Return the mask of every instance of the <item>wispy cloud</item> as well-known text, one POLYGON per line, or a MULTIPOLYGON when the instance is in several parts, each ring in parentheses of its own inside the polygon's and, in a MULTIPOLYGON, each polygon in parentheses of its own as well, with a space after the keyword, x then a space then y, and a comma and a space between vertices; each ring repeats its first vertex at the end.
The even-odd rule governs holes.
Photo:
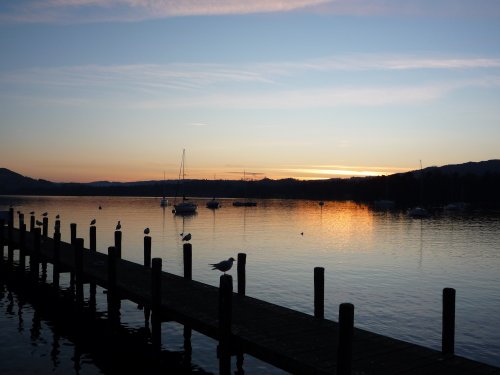
POLYGON ((448 17, 452 16, 467 17, 475 16, 486 17, 500 17, 500 3, 496 0, 369 0, 208 0, 47 0, 43 1, 35 0, 11 1, 0 5, 0 22, 84 23, 88 22, 139 21, 149 19, 189 16, 206 16, 298 11, 305 11, 325 14, 346 15, 377 16, 382 15, 415 16, 439 16, 448 17))

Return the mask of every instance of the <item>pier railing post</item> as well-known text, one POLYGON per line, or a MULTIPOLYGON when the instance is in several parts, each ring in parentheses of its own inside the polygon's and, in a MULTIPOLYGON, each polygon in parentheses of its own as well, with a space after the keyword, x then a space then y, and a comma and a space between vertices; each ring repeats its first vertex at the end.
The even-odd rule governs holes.
POLYGON ((30 219, 30 232, 34 232, 33 231, 35 228, 35 215, 33 214, 31 214, 30 219))
POLYGON ((48 237, 48 217, 44 217, 42 220, 42 235, 45 239, 46 238, 48 237))
POLYGON ((108 248, 108 265, 108 280, 107 290, 108 316, 111 323, 112 327, 116 329, 119 325, 120 319, 120 302, 119 298, 117 294, 117 259, 116 250, 113 246, 108 248))
POLYGON ((151 284, 151 295, 152 325, 152 339, 154 348, 158 351, 161 350, 161 292, 162 294, 161 286, 162 258, 153 258, 152 261, 151 284))
POLYGON ((188 280, 192 280, 192 245, 189 243, 185 243, 183 246, 183 254, 184 274, 184 278, 188 280))
POLYGON ((454 354, 455 328, 455 305, 456 293, 455 289, 451 288, 443 288, 443 305, 442 328, 442 354, 448 356, 454 354))
POLYGON ((34 228, 33 245, 33 250, 30 255, 30 272, 34 280, 38 281, 39 269, 40 254, 41 242, 41 228, 34 228))
POLYGON ((96 242, 96 228, 93 224, 89 229, 89 247, 90 251, 95 252, 97 251, 96 242))
POLYGON ((0 263, 4 264, 3 263, 4 257, 4 243, 5 243, 4 239, 4 235, 5 223, 4 219, 0 219, 0 263))
POLYGON ((26 246, 26 225, 24 222, 20 225, 19 240, 19 268, 21 272, 24 272, 25 266, 26 246))
POLYGON ((337 373, 339 375, 350 375, 352 370, 352 348, 354 325, 354 305, 347 303, 342 303, 339 308, 339 337, 338 350, 337 373))
POLYGON ((61 233, 57 230, 55 230, 53 240, 53 286, 56 291, 57 291, 59 287, 60 277, 60 253, 61 233))
POLYGON ((70 223, 70 241, 71 245, 74 245, 76 239, 77 231, 77 224, 75 223, 70 223))
POLYGON ((58 219, 56 219, 54 223, 54 232, 60 233, 61 221, 58 219))
POLYGON ((19 213, 18 215, 19 223, 19 228, 21 228, 21 227, 24 223, 24 215, 23 213, 19 213))
POLYGON ((7 227, 8 235, 7 245, 8 249, 8 264, 12 264, 13 260, 14 244, 13 230, 14 226, 14 212, 13 208, 9 208, 8 223, 8 229, 7 227))
POLYGON ((76 238, 74 247, 75 265, 75 271, 76 293, 76 301, 79 303, 83 303, 83 271, 84 273, 83 266, 83 260, 84 242, 83 238, 76 238))
POLYGON ((115 250, 117 259, 121 259, 122 257, 122 232, 118 230, 114 232, 115 250))
POLYGON ((232 312, 232 305, 233 283, 232 276, 224 274, 220 277, 219 298, 219 330, 220 334, 219 351, 219 375, 229 375, 231 371, 230 338, 231 334, 232 312))
POLYGON ((246 254, 244 253, 238 253, 237 258, 237 279, 238 295, 243 296, 245 296, 246 292, 246 254))
POLYGON ((144 239, 144 267, 149 268, 151 268, 151 252, 152 240, 150 236, 145 236, 144 239))
POLYGON ((314 270, 314 315, 316 318, 323 319, 324 317, 324 267, 315 267, 314 270))

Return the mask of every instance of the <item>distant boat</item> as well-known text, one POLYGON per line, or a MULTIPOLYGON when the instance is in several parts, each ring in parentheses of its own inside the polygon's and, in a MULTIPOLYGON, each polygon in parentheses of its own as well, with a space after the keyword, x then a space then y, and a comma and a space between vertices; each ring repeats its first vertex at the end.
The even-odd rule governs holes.
POLYGON ((217 209, 221 207, 220 202, 218 202, 214 197, 213 199, 207 202, 206 207, 210 209, 217 209))
MULTIPOLYGON (((238 207, 253 207, 257 206, 257 203, 253 201, 249 201, 245 199, 244 201, 237 201, 233 202, 233 206, 238 207)), ((246 195, 246 171, 243 172, 244 175, 243 180, 245 183, 245 197, 246 195)))
MULTIPOLYGON (((174 203, 174 209, 171 211, 176 214, 192 214, 196 213, 197 207, 196 203, 189 202, 187 198, 183 195, 182 202, 178 203, 179 204, 174 203)), ((185 150, 183 149, 179 180, 179 183, 184 182, 185 176, 185 150), (182 181, 180 177, 180 176, 182 175, 182 181)))
POLYGON ((415 207, 409 210, 408 211, 408 215, 413 218, 425 218, 429 216, 429 212, 425 208, 419 207, 415 207))
POLYGON ((467 203, 463 202, 452 202, 454 203, 450 203, 445 206, 444 205, 444 210, 447 211, 462 211, 468 208, 469 205, 467 203))
POLYGON ((160 201, 160 205, 161 207, 165 207, 168 206, 168 200, 165 196, 165 173, 164 171, 163 186, 163 196, 160 201))

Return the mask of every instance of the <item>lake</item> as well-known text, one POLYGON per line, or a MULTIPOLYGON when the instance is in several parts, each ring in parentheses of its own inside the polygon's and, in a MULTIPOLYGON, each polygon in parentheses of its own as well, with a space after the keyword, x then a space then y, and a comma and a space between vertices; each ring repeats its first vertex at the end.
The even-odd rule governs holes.
MULTIPOLYGON (((185 217, 173 215, 170 207, 160 208, 159 198, 113 197, 4 197, 0 199, 0 210, 7 210, 10 205, 24 213, 29 224, 29 211, 35 211, 39 220, 43 212, 48 212, 50 232, 53 227, 55 215, 60 214, 62 239, 69 242, 71 222, 78 223, 78 237, 83 237, 87 247, 90 220, 96 219, 98 251, 107 252, 107 247, 113 245, 115 225, 120 220, 123 234, 122 257, 143 264, 143 228, 150 227, 152 242, 152 256, 162 258, 164 271, 183 275, 181 233, 191 233, 193 250, 193 279, 212 285, 218 285, 220 272, 212 270, 209 265, 243 252, 247 254, 247 295, 312 314, 313 310, 313 270, 317 265, 325 268, 325 315, 327 319, 337 320, 339 303, 348 302, 355 304, 355 326, 389 336, 436 349, 441 346, 441 308, 442 288, 449 287, 456 288, 456 354, 500 367, 500 276, 500 213, 470 211, 455 214, 440 212, 428 219, 413 219, 399 211, 376 211, 367 205, 350 202, 327 201, 322 208, 317 201, 295 200, 259 200, 257 207, 232 207, 233 199, 221 199, 222 207, 216 211, 205 208, 206 199, 194 199, 199 205, 197 215, 185 217)), ((20 294, 5 287, 11 293, 2 293, 0 301, 0 330, 5 333, 0 340, 0 373, 19 371, 29 373, 37 371, 92 373, 106 372, 90 354, 84 353, 75 367, 74 343, 66 337, 58 347, 59 357, 55 363, 52 357, 53 345, 51 324, 42 320, 39 334, 35 340, 28 330, 19 330, 19 299, 23 298, 20 294)), ((193 371, 219 372, 215 353, 217 342, 193 332, 193 371)), ((182 326, 175 323, 164 323, 162 327, 163 349, 181 352, 183 343, 182 326)), ((124 328, 133 331, 143 326, 143 314, 132 303, 123 302, 124 328)), ((256 359, 245 357, 245 373, 283 373, 256 359)), ((21 308, 25 324, 36 312, 36 308, 27 303, 21 308)), ((236 278, 236 266, 228 272, 236 278)), ((104 298, 99 307, 105 310, 104 298)))

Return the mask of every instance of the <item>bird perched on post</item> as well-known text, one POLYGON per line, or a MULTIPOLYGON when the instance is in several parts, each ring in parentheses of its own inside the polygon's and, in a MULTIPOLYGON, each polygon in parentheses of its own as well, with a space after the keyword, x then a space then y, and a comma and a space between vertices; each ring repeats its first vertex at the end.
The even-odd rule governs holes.
POLYGON ((58 213, 56 216, 56 219, 59 219, 60 217, 60 215, 58 213))
POLYGON ((30 215, 34 215, 35 213, 36 212, 32 211, 31 210, 30 215))
POLYGON ((144 234, 148 235, 150 233, 150 229, 149 228, 145 228, 144 230, 144 234))
POLYGON ((121 229, 121 224, 119 220, 116 226, 116 229, 117 231, 121 229))
POLYGON ((44 223, 38 220, 36 220, 36 225, 38 226, 42 226, 43 224, 44 223))
POLYGON ((183 241, 190 241, 192 237, 190 233, 189 233, 183 237, 182 240, 183 241))
POLYGON ((94 219, 90 222, 90 226, 92 226, 96 224, 96 219, 94 219))
POLYGON ((233 263, 235 260, 235 259, 231 257, 228 259, 215 264, 211 264, 209 265, 213 267, 212 270, 218 270, 224 272, 224 274, 232 268, 233 263))
POLYGON ((45 212, 41 215, 44 217, 46 217, 48 214, 48 212, 45 212))

